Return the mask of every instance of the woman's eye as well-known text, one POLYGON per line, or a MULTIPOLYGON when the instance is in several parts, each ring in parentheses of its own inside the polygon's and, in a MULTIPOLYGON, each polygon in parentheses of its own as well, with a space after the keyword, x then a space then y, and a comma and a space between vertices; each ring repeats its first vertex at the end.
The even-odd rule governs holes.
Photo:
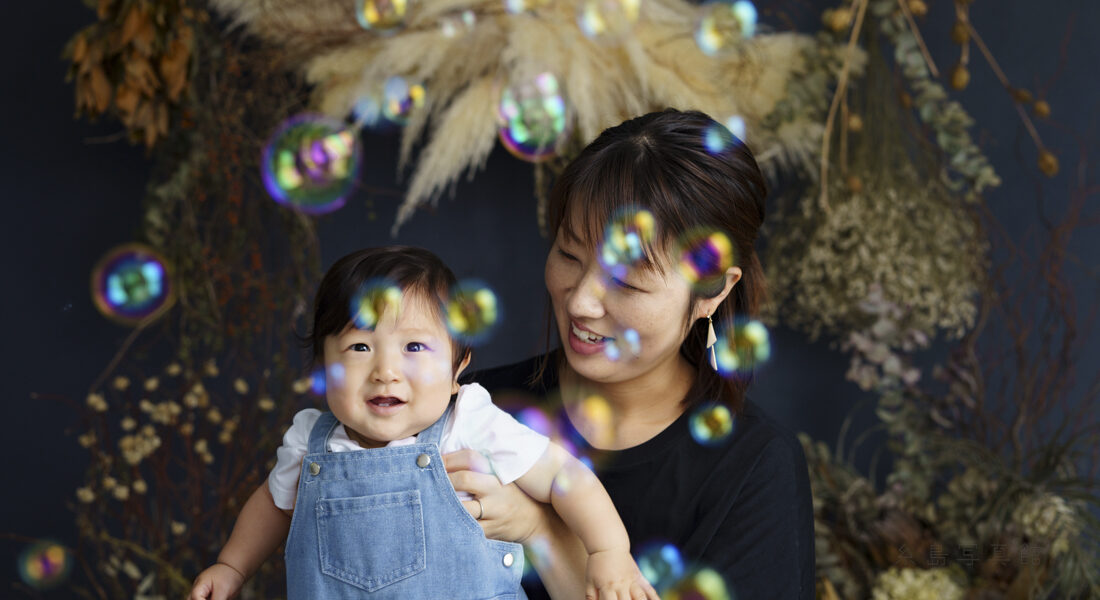
POLYGON ((570 254, 559 248, 558 251, 561 256, 567 260, 578 262, 578 259, 574 255, 570 254))
POLYGON ((364 343, 355 343, 350 345, 348 349, 357 352, 368 352, 370 349, 368 345, 364 343))
POLYGON ((428 348, 425 344, 418 342, 411 342, 406 345, 406 352, 422 352, 427 350, 428 348))
POLYGON ((617 278, 612 277, 611 282, 617 287, 629 290, 633 290, 637 289, 621 280, 617 278))

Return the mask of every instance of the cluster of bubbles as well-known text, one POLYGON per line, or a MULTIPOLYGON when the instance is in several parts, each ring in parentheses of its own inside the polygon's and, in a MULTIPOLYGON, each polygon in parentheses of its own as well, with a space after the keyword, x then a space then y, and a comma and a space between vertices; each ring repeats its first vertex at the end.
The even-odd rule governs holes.
POLYGON ((531 162, 539 162, 552 158, 568 135, 570 116, 557 78, 551 72, 543 72, 528 80, 518 80, 502 90, 498 107, 499 123, 499 139, 508 151, 518 158, 531 162))
POLYGON ((440 19, 439 24, 442 35, 446 38, 453 39, 463 34, 468 33, 474 29, 477 20, 476 15, 472 10, 467 9, 458 12, 446 15, 440 19))
POLYGON ((373 330, 386 312, 393 311, 395 316, 400 312, 402 301, 402 289, 391 281, 381 279, 372 279, 363 284, 351 300, 349 311, 352 321, 357 328, 373 330))
POLYGON ((72 554, 65 546, 49 541, 41 541, 30 545, 21 553, 18 559, 18 566, 21 579, 29 586, 37 590, 46 590, 56 587, 67 579, 71 571, 74 560, 72 554))
POLYGON ((720 574, 709 568, 689 568, 679 549, 674 544, 658 542, 644 545, 636 557, 639 570, 655 589, 662 599, 691 600, 731 600, 731 595, 724 580, 720 574))
POLYGON ((410 83, 404 78, 397 76, 392 76, 387 79, 383 87, 382 114, 391 122, 398 125, 407 124, 411 111, 423 107, 426 94, 425 87, 419 83, 410 83))
POLYGON ((722 404, 714 403, 706 403, 693 410, 689 420, 689 429, 694 440, 701 445, 710 446, 718 445, 726 441, 732 433, 734 428, 734 418, 729 408, 722 404))
POLYGON ((695 30, 695 39, 698 46, 708 56, 718 55, 734 47, 741 41, 754 35, 757 18, 757 12, 753 3, 747 0, 715 0, 705 4, 700 11, 700 15, 695 30))
POLYGON ((769 359, 771 352, 769 332, 764 324, 759 321, 750 319, 735 321, 734 325, 719 335, 714 347, 717 369, 724 377, 743 377, 749 375, 754 368, 758 367, 769 359))
POLYGON ((367 30, 382 32, 391 32, 403 26, 408 8, 408 0, 356 0, 355 4, 356 16, 360 26, 367 30))
POLYGON ((621 334, 608 340, 603 351, 607 358, 613 361, 617 361, 624 356, 633 357, 638 357, 641 353, 640 337, 636 330, 628 328, 623 330, 621 334))
POLYGON ((695 230, 684 235, 677 245, 676 255, 679 271, 693 288, 699 291, 709 291, 720 282, 728 269, 735 264, 733 244, 723 232, 711 230, 695 230))
POLYGON ((577 14, 577 24, 585 36, 597 42, 611 44, 616 43, 632 32, 639 18, 640 0, 584 0, 578 5, 577 14))
POLYGON ((746 133, 746 125, 744 119, 738 115, 733 115, 720 124, 716 122, 711 124, 704 130, 703 145, 710 154, 718 156, 724 154, 739 144, 743 143, 746 133))
POLYGON ((598 250, 598 256, 601 266, 613 277, 623 277, 627 271, 645 259, 645 249, 654 242, 656 228, 654 215, 647 210, 630 210, 610 220, 605 229, 605 233, 598 250))
POLYGON ((136 325, 141 322, 164 314, 175 301, 175 289, 171 280, 170 269, 166 260, 160 253, 143 244, 131 243, 114 248, 98 261, 91 274, 91 287, 94 304, 103 315, 117 322, 127 325, 136 325))
POLYGON ((291 118, 278 128, 265 146, 262 162, 262 177, 269 195, 278 202, 306 214, 324 214, 341 208, 354 186, 361 156, 361 145, 356 131, 338 120, 320 115, 304 114, 291 118))
POLYGON ((493 332, 501 321, 501 311, 497 297, 491 288, 477 279, 461 280, 452 290, 446 304, 446 325, 452 335, 472 345, 482 344, 493 332))

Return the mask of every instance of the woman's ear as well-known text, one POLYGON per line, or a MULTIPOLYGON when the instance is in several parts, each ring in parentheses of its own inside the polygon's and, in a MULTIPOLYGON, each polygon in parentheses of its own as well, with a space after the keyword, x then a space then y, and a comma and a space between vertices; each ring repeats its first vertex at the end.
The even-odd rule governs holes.
POLYGON ((740 279, 742 275, 742 270, 736 266, 728 268, 725 274, 725 283, 724 287, 720 293, 714 297, 701 299, 697 301, 695 314, 692 321, 712 315, 717 308, 726 298, 740 279))
POLYGON ((458 379, 462 372, 467 368, 471 361, 472 357, 472 350, 467 350, 465 357, 463 359, 459 365, 455 370, 452 380, 452 389, 451 393, 454 394, 459 391, 458 379))

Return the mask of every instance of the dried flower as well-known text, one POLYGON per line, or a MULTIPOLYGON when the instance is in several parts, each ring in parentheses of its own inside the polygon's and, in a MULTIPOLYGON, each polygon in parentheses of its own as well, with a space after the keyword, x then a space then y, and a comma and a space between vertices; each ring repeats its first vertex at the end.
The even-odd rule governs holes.
POLYGON ((145 494, 148 490, 148 486, 146 481, 142 479, 136 479, 131 485, 131 487, 135 493, 141 494, 145 494))
POLYGON ((257 403, 259 409, 264 412, 270 412, 275 408, 275 404, 273 400, 269 397, 265 396, 265 397, 259 399, 257 403))
POLYGON ((122 565, 122 571, 128 576, 135 580, 140 579, 141 575, 140 571, 136 565, 130 560, 125 560, 122 565))
POLYGON ((1051 109, 1049 103, 1044 100, 1039 100, 1034 103, 1033 108, 1034 113, 1039 117, 1045 119, 1049 117, 1051 113, 1051 109))
POLYGON ((204 368, 204 372, 206 376, 212 377, 216 377, 219 373, 218 367, 212 358, 205 363, 204 368))
POLYGON ((191 436, 194 432, 194 426, 192 422, 188 422, 181 425, 179 429, 181 434, 185 436, 191 436))
POLYGON ((136 428, 137 423, 133 418, 129 417, 122 418, 121 425, 122 429, 126 431, 130 431, 136 428))
POLYGON ((962 600, 966 591, 953 580, 949 570, 945 568, 921 569, 892 567, 887 571, 880 573, 872 593, 873 600, 962 600))
POLYGON ((210 409, 207 413, 206 417, 209 422, 216 424, 221 423, 223 418, 218 408, 215 407, 210 409))
POLYGON ((97 437, 94 431, 90 431, 85 433, 78 436, 78 442, 82 447, 86 448, 90 448, 96 441, 97 437))
POLYGON ((311 377, 305 377, 295 381, 292 385, 292 390, 297 394, 303 394, 307 392, 311 387, 312 383, 311 377))
POLYGON ((234 388, 238 393, 243 395, 248 393, 249 387, 246 381, 242 378, 237 378, 234 382, 234 388))
POLYGON ((182 371, 181 364, 174 362, 168 365, 165 369, 165 373, 170 376, 178 376, 182 371))
POLYGON ((113 387, 120 391, 124 391, 129 388, 130 384, 130 380, 124 376, 116 376, 113 381, 113 387))
POLYGON ((76 491, 76 495, 79 501, 83 503, 92 503, 95 499, 95 495, 90 487, 79 487, 76 491))
POLYGON ((102 487, 106 490, 110 490, 114 488, 117 484, 117 480, 110 476, 105 476, 101 481, 102 487))
POLYGON ((144 383, 144 389, 147 391, 155 391, 159 386, 159 379, 155 377, 149 377, 144 383))
POLYGON ((97 412, 106 412, 108 409, 108 405, 103 395, 98 393, 92 393, 87 396, 86 403, 92 409, 97 412))
POLYGON ((117 500, 124 501, 128 499, 130 491, 128 487, 124 486, 116 486, 112 491, 113 495, 117 500))
POLYGON ((172 533, 178 536, 182 535, 186 532, 187 528, 186 524, 176 521, 172 521, 170 527, 172 533))

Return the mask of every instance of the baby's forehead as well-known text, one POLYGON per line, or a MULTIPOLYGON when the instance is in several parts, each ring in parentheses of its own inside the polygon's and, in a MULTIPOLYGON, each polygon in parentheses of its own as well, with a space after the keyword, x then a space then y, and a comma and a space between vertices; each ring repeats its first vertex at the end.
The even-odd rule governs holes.
POLYGON ((434 294, 420 289, 406 289, 399 292, 399 302, 388 301, 375 303, 370 307, 369 318, 364 318, 363 314, 352 314, 344 331, 348 332, 353 329, 372 330, 379 326, 400 331, 417 331, 450 338, 446 324, 443 300, 434 294))

